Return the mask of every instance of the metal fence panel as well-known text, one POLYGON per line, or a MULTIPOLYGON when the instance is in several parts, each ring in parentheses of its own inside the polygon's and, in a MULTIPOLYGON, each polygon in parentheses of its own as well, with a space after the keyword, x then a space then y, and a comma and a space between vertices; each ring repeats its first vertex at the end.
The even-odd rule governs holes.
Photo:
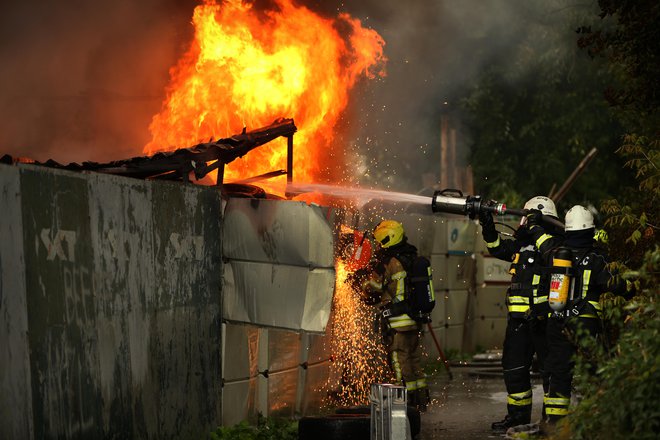
POLYGON ((27 273, 26 278, 35 437, 102 438, 102 398, 99 380, 99 343, 96 328, 96 303, 93 280, 94 269, 89 220, 88 185, 83 176, 26 168, 21 170, 21 182, 24 250, 27 273))
POLYGON ((159 183, 152 188, 152 201, 155 283, 152 322, 153 330, 149 353, 152 369, 150 373, 159 394, 159 433, 161 438, 180 438, 210 427, 220 419, 220 387, 221 367, 220 348, 221 228, 220 198, 214 188, 159 183))
POLYGON ((241 261, 231 261, 225 264, 223 317, 228 320, 289 329, 322 332, 325 328, 329 315, 334 284, 334 269, 311 269, 304 267, 275 265, 268 263, 241 261))
POLYGON ((326 210, 318 206, 309 206, 302 202, 275 200, 231 198, 226 205, 224 220, 225 233, 224 244, 224 256, 229 259, 276 263, 286 265, 329 268, 334 268, 332 228, 326 217, 326 210))
MULTIPOLYGON (((22 242, 25 265, 22 269, 20 253, 15 253, 13 267, 5 263, 4 252, 14 252, 18 241, 2 240, 2 283, 13 283, 12 325, 20 325, 21 310, 27 310, 27 338, 22 349, 30 352, 29 368, 19 349, 9 358, 10 366, 2 371, 12 375, 20 368, 32 381, 15 381, 34 408, 24 412, 33 424, 35 438, 172 438, 204 434, 221 421, 220 352, 221 201, 215 188, 143 182, 96 174, 80 174, 32 166, 1 169, 2 195, 0 207, 11 205, 11 213, 0 222, 0 233, 10 233, 22 242), (14 170, 19 170, 20 191, 5 183, 14 170), (23 306, 17 276, 25 279, 23 306), (16 273, 7 276, 6 268, 16 273)), ((17 340, 12 333, 3 329, 0 338, 9 338, 8 348, 17 340)), ((31 438, 23 434, 7 438, 31 438)), ((10 402, 21 405, 21 399, 10 402)))
POLYGON ((32 420, 31 385, 29 359, 27 305, 21 210, 20 183, 18 167, 0 165, 0 232, 0 330, 0 388, 2 396, 0 398, 0 438, 9 439, 26 439, 32 437, 33 425, 32 420))

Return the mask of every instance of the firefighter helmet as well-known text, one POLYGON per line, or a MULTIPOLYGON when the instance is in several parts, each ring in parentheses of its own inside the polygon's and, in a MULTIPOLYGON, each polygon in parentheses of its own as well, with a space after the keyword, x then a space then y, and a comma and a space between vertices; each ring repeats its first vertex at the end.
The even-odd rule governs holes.
POLYGON ((543 196, 537 196, 530 199, 525 203, 524 208, 526 210, 536 209, 542 212, 543 215, 554 217, 554 218, 558 218, 556 208, 554 202, 550 198, 543 196))
POLYGON ((566 213, 565 220, 565 231, 577 231, 591 229, 595 227, 594 223, 593 214, 586 208, 580 205, 575 205, 566 213))
POLYGON ((393 220, 383 220, 374 228, 374 236, 376 240, 384 249, 398 244, 402 241, 404 234, 404 230, 402 224, 393 220))

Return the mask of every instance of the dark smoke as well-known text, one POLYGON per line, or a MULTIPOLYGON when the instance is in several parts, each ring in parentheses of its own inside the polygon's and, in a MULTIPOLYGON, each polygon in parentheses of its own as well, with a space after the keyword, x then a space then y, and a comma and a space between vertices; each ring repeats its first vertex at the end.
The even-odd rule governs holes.
POLYGON ((346 143, 352 145, 362 164, 358 178, 363 184, 403 191, 417 192, 440 179, 440 120, 443 115, 455 117, 459 129, 457 157, 460 165, 467 165, 469 133, 460 132, 460 115, 459 103, 484 69, 495 60, 510 59, 510 78, 522 77, 529 69, 535 53, 548 50, 548 45, 557 44, 554 35, 567 34, 564 50, 572 50, 576 43, 570 40, 574 28, 571 19, 594 3, 577 0, 417 0, 410 2, 391 0, 364 0, 357 2, 345 2, 340 8, 362 19, 366 25, 377 30, 386 42, 385 53, 388 58, 387 77, 376 84, 366 84, 345 124, 351 129, 346 143))
POLYGON ((192 28, 190 24, 194 1, 157 0, 94 2, 63 0, 52 2, 36 0, 11 0, 1 7, 0 22, 0 154, 28 157, 41 161, 51 158, 61 162, 104 161, 141 155, 143 146, 149 139, 148 126, 153 115, 160 109, 169 75, 168 70, 187 47, 192 28))
MULTIPOLYGON (((187 48, 192 35, 191 16, 197 0, 117 0, 108 2, 11 0, 11 4, 3 4, 0 19, 0 153, 31 157, 41 161, 51 158, 60 162, 105 161, 141 155, 143 146, 150 138, 148 127, 152 117, 160 110, 171 68, 187 48)), ((336 146, 349 149, 359 167, 345 172, 347 180, 357 176, 364 184, 404 191, 416 191, 425 185, 420 176, 437 181, 440 165, 440 120, 442 113, 454 113, 462 93, 489 60, 510 53, 510 48, 524 40, 533 44, 539 21, 561 19, 560 14, 552 13, 577 0, 418 0, 407 2, 396 0, 369 0, 342 2, 334 0, 305 0, 304 5, 329 17, 345 11, 379 32, 386 42, 388 76, 384 79, 362 82, 339 128, 344 135, 336 146)), ((524 70, 521 59, 512 59, 512 67, 524 70)), ((267 7, 271 0, 259 0, 257 7, 267 7)))

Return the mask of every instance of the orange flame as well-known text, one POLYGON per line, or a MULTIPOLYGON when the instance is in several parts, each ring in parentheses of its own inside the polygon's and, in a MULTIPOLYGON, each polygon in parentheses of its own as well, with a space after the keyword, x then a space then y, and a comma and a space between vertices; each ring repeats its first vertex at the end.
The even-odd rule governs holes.
MULTIPOLYGON (((256 11, 248 1, 230 0, 218 4, 213 0, 208 0, 194 9, 195 38, 189 50, 171 71, 171 80, 161 112, 154 116, 150 128, 152 139, 144 148, 145 153, 188 147, 198 143, 239 133, 245 127, 252 129, 268 125, 279 117, 293 117, 299 130, 295 136, 294 175, 296 180, 313 181, 328 164, 321 161, 324 150, 331 146, 336 122, 348 103, 349 92, 362 74, 373 79, 375 75, 384 76, 383 40, 377 32, 362 27, 360 21, 342 13, 334 20, 321 17, 304 7, 293 4, 293 0, 276 0, 277 10, 256 11), (338 29, 346 30, 349 37, 343 38, 338 29)), ((225 170, 225 181, 232 181, 286 168, 286 140, 278 139, 231 163, 225 170)))

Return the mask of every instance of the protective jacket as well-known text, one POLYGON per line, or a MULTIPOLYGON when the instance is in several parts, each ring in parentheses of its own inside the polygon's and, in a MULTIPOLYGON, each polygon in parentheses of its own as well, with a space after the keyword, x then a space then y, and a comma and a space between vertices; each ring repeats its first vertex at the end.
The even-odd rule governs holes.
POLYGON ((507 292, 507 304, 509 315, 513 318, 546 317, 549 310, 548 304, 549 274, 544 268, 548 266, 549 251, 562 242, 561 232, 557 231, 548 233, 537 227, 540 233, 535 237, 529 234, 521 234, 515 239, 500 239, 499 234, 494 241, 485 243, 490 254, 498 259, 512 261, 509 272, 512 276, 510 286, 507 292))
POLYGON ((407 272, 406 268, 411 266, 417 253, 415 246, 408 244, 405 237, 402 242, 396 245, 379 250, 376 256, 378 263, 368 283, 369 288, 381 293, 381 303, 391 314, 387 317, 390 329, 394 332, 388 332, 385 339, 388 349, 391 365, 397 381, 405 385, 408 393, 408 405, 424 408, 429 401, 428 392, 425 375, 421 367, 421 326, 406 313, 407 307, 405 303, 408 285, 406 282, 407 272))
MULTIPOLYGON (((375 272, 379 275, 382 285, 382 303, 395 305, 402 302, 406 299, 407 289, 406 277, 407 273, 406 269, 412 261, 416 255, 417 251, 416 247, 407 243, 405 240, 401 243, 392 247, 383 249, 376 255, 378 262, 375 272)), ((419 330, 418 324, 407 313, 394 313, 388 319, 390 327, 397 331, 404 331, 419 330)))

